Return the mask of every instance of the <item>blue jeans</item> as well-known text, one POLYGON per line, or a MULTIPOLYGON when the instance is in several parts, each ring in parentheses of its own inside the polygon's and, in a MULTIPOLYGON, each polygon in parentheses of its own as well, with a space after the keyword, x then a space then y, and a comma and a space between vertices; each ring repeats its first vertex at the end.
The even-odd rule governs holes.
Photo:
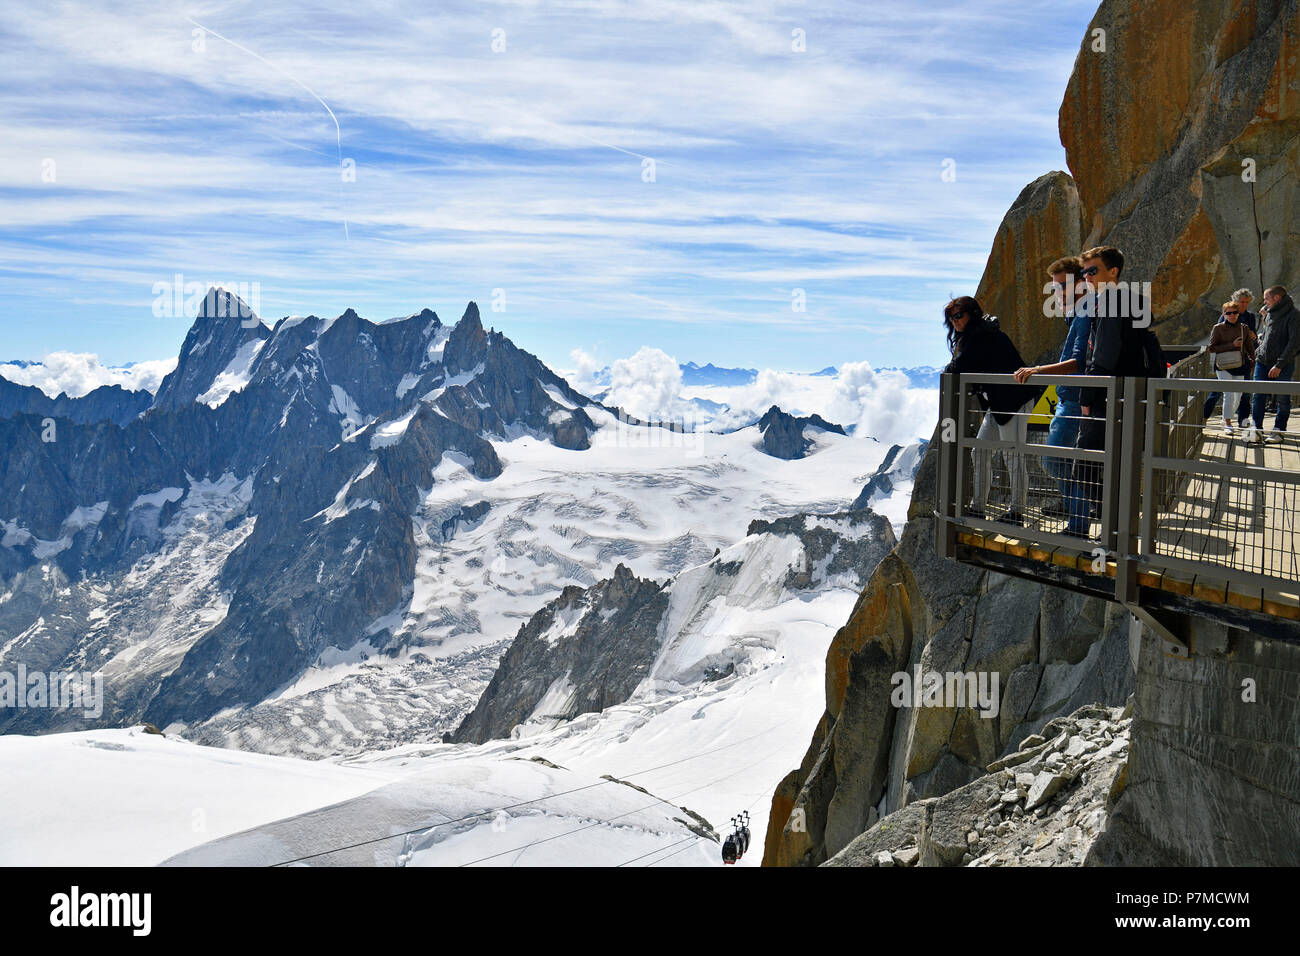
MULTIPOLYGON (((1078 535, 1088 535, 1091 523, 1091 512, 1101 501, 1102 467, 1095 461, 1076 460, 1066 494, 1069 510, 1067 532, 1078 535)), ((1076 447, 1083 449, 1104 450, 1107 404, 1104 398, 1090 406, 1091 415, 1080 424, 1076 447)))
MULTIPOLYGON (((1274 428, 1279 431, 1286 431, 1291 405, 1291 395, 1277 395, 1277 413, 1274 428)), ((1253 397, 1253 421, 1256 429, 1262 429, 1268 395, 1262 391, 1256 391, 1253 397)), ((1264 383, 1270 380, 1268 374, 1272 366, 1257 361, 1253 378, 1264 383)), ((1280 368, 1281 375, 1273 381, 1292 381, 1296 364, 1294 360, 1280 368)))
MULTIPOLYGON (((1051 446, 1073 448, 1076 444, 1082 412, 1080 404, 1076 402, 1061 400, 1057 405, 1049 427, 1046 444, 1051 446)), ((1069 483, 1073 471, 1074 459, 1043 455, 1042 464, 1047 474, 1058 482, 1063 496, 1067 494, 1069 483)))

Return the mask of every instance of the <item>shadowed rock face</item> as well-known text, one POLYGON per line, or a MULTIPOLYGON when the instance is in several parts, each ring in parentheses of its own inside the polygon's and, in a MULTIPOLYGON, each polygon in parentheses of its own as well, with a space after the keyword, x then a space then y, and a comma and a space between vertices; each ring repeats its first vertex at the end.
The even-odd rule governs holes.
POLYGON ((1178 866, 1296 866, 1300 856, 1300 648, 1213 626, 1208 622, 1193 622, 1198 628, 1192 660, 1168 655, 1168 648, 1150 632, 1142 634, 1127 785, 1111 815, 1109 825, 1090 850, 1089 865, 1178 866))
POLYGON ((905 449, 902 445, 892 445, 885 458, 868 481, 850 507, 851 511, 868 507, 877 499, 891 495, 895 488, 895 482, 914 480, 922 458, 928 445, 928 440, 922 440, 905 449))
POLYGON ((1201 339, 1228 295, 1239 286, 1252 287, 1258 300, 1263 286, 1294 283, 1300 271, 1300 74, 1300 2, 1286 0, 1104 0, 1090 25, 1059 111, 1060 132, 1080 198, 1085 246, 1104 240, 1126 251, 1126 278, 1152 281, 1155 329, 1165 342, 1186 342, 1201 339), (1105 31, 1105 53, 1092 50, 1096 30, 1105 31))
POLYGON ((757 423, 762 435, 762 448, 769 455, 787 460, 801 459, 808 454, 814 443, 813 435, 819 430, 845 435, 843 427, 826 421, 818 415, 795 417, 773 405, 757 423))
POLYGON ((648 672, 661 644, 657 632, 668 602, 661 583, 638 578, 621 563, 611 578, 589 588, 571 586, 522 626, 480 700, 452 737, 455 742, 482 743, 490 739, 509 737, 512 729, 532 717, 567 719, 626 701, 648 672), (541 704, 545 712, 535 713, 541 704))
MULTIPOLYGON (((410 602, 417 555, 413 516, 448 456, 479 480, 495 478, 504 468, 488 438, 529 433, 571 450, 589 447, 590 401, 500 333, 484 331, 473 302, 452 330, 428 310, 394 322, 372 323, 350 310, 334 319, 284 319, 268 330, 234 296, 212 293, 185 340, 178 365, 143 416, 125 398, 107 420, 56 420, 57 441, 45 441, 42 409, 0 418, 0 581, 46 564, 48 586, 27 574, 0 608, 0 670, 19 661, 36 670, 70 670, 112 655, 112 633, 94 626, 98 607, 76 604, 82 591, 57 585, 99 574, 116 581, 163 544, 166 528, 181 509, 211 519, 228 543, 212 557, 214 602, 230 601, 223 614, 199 615, 183 642, 154 660, 116 673, 101 722, 112 725, 145 717, 157 725, 203 720, 224 709, 257 702, 290 681, 328 649, 345 650, 366 638, 377 653, 397 653, 401 639, 369 626, 410 602), (221 507, 203 504, 204 486, 221 485, 221 507)), ((67 711, 7 708, 0 716, 0 732, 46 731, 75 720, 67 711)), ((483 518, 487 506, 480 503, 443 517, 439 533, 445 538, 483 518)), ((91 394, 74 406, 90 415, 102 397, 91 394)), ((113 613, 147 614, 147 609, 113 604, 113 613)))
POLYGON ((153 401, 153 396, 145 390, 128 390, 117 384, 101 386, 78 398, 73 398, 63 393, 52 399, 39 388, 17 384, 0 377, 0 420, 19 414, 68 419, 79 424, 88 424, 104 421, 125 425, 149 408, 153 401))

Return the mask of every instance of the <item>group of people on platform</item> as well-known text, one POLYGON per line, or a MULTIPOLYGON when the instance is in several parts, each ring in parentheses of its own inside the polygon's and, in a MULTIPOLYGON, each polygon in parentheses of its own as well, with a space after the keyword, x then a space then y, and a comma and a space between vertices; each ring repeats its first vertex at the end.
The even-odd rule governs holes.
MULTIPOLYGON (((1269 379, 1293 381, 1297 356, 1300 352, 1300 316, 1285 288, 1274 286, 1266 290, 1259 317, 1250 311, 1253 295, 1250 289, 1239 289, 1223 304, 1222 313, 1212 331, 1208 348, 1213 355, 1216 375, 1219 379, 1240 381, 1269 379)), ((1289 419, 1292 397, 1288 394, 1275 396, 1261 391, 1250 392, 1212 392, 1205 403, 1204 418, 1209 420, 1218 401, 1223 398, 1224 433, 1233 437, 1240 428, 1247 442, 1276 443, 1282 441, 1289 419), (1276 413, 1273 428, 1266 433, 1263 429, 1265 416, 1271 412, 1276 413)))
MULTIPOLYGON (((1150 305, 1134 284, 1123 284, 1124 254, 1114 246, 1097 246, 1078 255, 1059 258, 1048 267, 1053 298, 1068 327, 1058 362, 1029 367, 995 317, 987 315, 973 296, 953 298, 943 311, 951 360, 945 372, 1010 374, 1017 384, 978 384, 974 390, 984 414, 976 439, 1005 441, 1022 447, 1027 443, 1029 418, 1042 390, 1029 382, 1036 375, 1066 375, 1164 377, 1168 369, 1159 342, 1150 330, 1150 305)), ((1251 312, 1252 291, 1240 288, 1222 308, 1208 340, 1217 379, 1292 381, 1300 345, 1300 314, 1283 286, 1266 288, 1259 316, 1251 312)), ((1067 535, 1086 539, 1101 496, 1101 464, 1087 458, 1062 455, 1042 457, 1044 471, 1060 485, 1060 499, 1041 510, 1045 517, 1065 518, 1067 535)), ((1045 443, 1050 446, 1094 450, 1104 449, 1107 388, 1060 386, 1045 443)), ((1224 402, 1224 432, 1232 438, 1240 427, 1247 442, 1279 443, 1287 428, 1292 396, 1224 390, 1208 396, 1204 409, 1207 422, 1220 399, 1224 402), (1264 432, 1264 418, 1275 409, 1273 430, 1264 432)), ((1003 455, 1010 475, 1010 500, 1000 522, 1024 525, 1029 488, 1027 460, 1023 454, 1003 455)), ((985 518, 993 480, 991 455, 976 447, 973 459, 973 497, 966 514, 985 518)))

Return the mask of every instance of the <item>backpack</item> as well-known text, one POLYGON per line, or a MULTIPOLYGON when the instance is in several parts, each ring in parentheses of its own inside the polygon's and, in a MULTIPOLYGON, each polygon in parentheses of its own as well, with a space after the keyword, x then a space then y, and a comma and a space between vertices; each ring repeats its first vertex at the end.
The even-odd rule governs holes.
POLYGON ((1149 328, 1134 327, 1129 320, 1120 320, 1122 324, 1120 332, 1120 341, 1113 374, 1122 377, 1166 378, 1168 368, 1159 339, 1149 328))
POLYGON ((1138 345, 1142 353, 1142 370, 1133 374, 1148 378, 1166 378, 1168 371, 1168 364, 1165 359, 1163 351, 1157 336, 1148 328, 1130 330, 1138 340, 1138 345))

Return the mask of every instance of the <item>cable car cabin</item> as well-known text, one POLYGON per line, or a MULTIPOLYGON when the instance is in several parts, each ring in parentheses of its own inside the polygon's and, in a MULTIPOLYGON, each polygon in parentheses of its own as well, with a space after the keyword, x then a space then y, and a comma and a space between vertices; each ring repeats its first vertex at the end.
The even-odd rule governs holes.
POLYGON ((729 835, 724 842, 722 846, 722 857, 724 864, 734 864, 737 860, 739 856, 737 842, 734 835, 729 835))
MULTIPOLYGON (((944 557, 1119 602, 1183 654, 1192 651, 1193 635, 1208 622, 1300 644, 1300 434, 1294 425, 1275 440, 1250 442, 1206 421, 1204 404, 1210 392, 1300 396, 1300 382, 1215 379, 1210 354, 1202 347, 1172 366, 1166 379, 1035 375, 1031 385, 1092 387, 1105 395, 1104 437, 1091 448, 1048 446, 1046 430, 1030 429, 1025 444, 977 437, 984 414, 972 392, 982 385, 1015 383, 1011 375, 967 374, 942 376, 939 474, 936 507, 936 549, 944 557)), ((1041 421, 1045 407, 1027 413, 1041 421)), ((1273 428, 1269 414, 1263 432, 1273 428)))

